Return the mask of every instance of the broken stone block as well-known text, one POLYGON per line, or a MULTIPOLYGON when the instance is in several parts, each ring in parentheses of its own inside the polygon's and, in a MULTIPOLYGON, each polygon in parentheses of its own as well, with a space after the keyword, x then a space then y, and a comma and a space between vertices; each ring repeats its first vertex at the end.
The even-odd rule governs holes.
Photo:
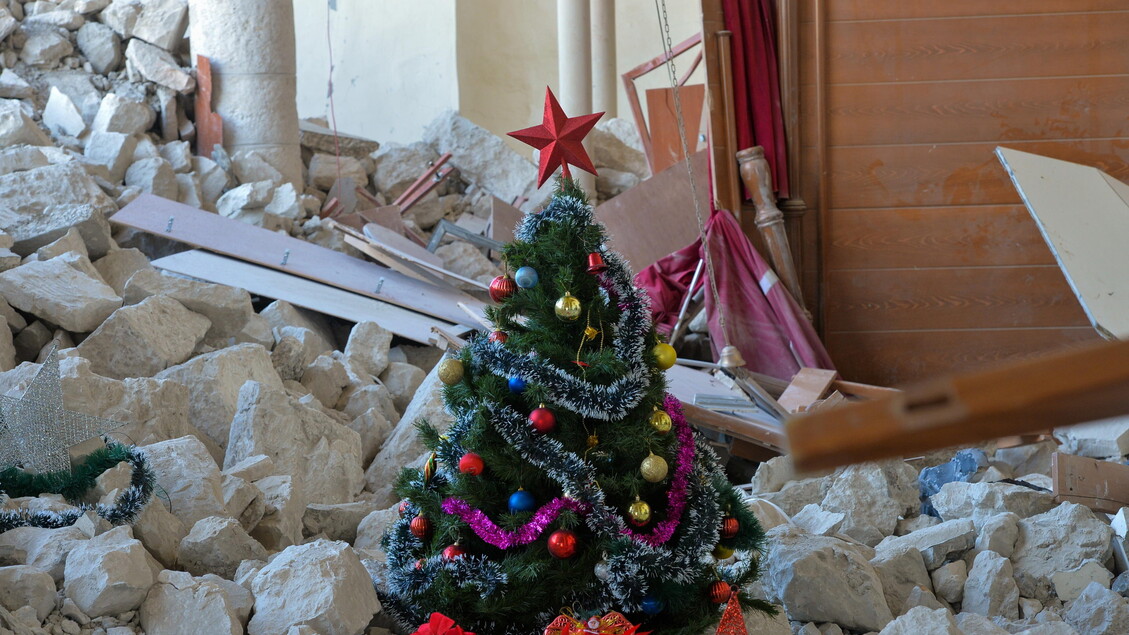
POLYGON ((399 519, 398 506, 393 506, 388 508, 374 511, 365 516, 358 525, 354 545, 356 549, 365 551, 383 563, 385 555, 380 545, 380 541, 387 528, 399 519))
POLYGON ((73 53, 73 47, 68 38, 50 26, 38 26, 28 25, 20 28, 26 35, 26 41, 20 53, 20 59, 30 66, 42 68, 52 68, 58 65, 62 58, 73 53))
POLYGON ((462 276, 488 283, 496 276, 501 275, 501 271, 477 247, 462 241, 455 241, 436 249, 435 254, 443 260, 444 267, 450 271, 457 272, 462 276))
POLYGON ((195 88, 195 80, 190 73, 181 68, 171 54, 164 50, 138 39, 131 39, 126 48, 126 58, 131 67, 146 80, 160 85, 182 94, 190 94, 195 88))
POLYGON ((756 516, 758 522, 762 528, 766 530, 780 525, 789 523, 791 519, 776 505, 763 499, 753 498, 745 498, 746 507, 756 516))
POLYGON ((136 139, 132 136, 123 133, 92 131, 85 141, 85 157, 90 163, 106 167, 110 180, 116 183, 123 181, 132 162, 132 158, 136 145, 136 139))
POLYGON ((234 465, 244 458, 260 454, 269 455, 279 472, 299 477, 303 499, 302 508, 308 503, 350 503, 363 486, 363 474, 361 470, 360 441, 357 433, 337 423, 316 409, 304 406, 281 390, 250 381, 240 389, 238 410, 233 418, 225 461, 226 466, 234 465))
POLYGON ((321 534, 331 540, 338 540, 353 543, 357 536, 358 527, 362 520, 378 509, 369 501, 356 501, 355 502, 335 504, 322 504, 314 503, 307 506, 303 519, 304 531, 306 535, 315 536, 321 534))
POLYGON ((388 366, 388 354, 392 337, 392 333, 374 322, 362 322, 355 325, 350 334, 344 352, 347 359, 373 377, 379 376, 388 366))
POLYGON ((264 504, 264 514, 261 520, 251 531, 251 535, 270 551, 278 551, 292 545, 300 543, 302 539, 302 519, 305 503, 294 478, 289 475, 275 475, 258 480, 254 484, 261 491, 264 504))
MULTIPOLYGON (((49 165, 47 157, 39 147, 23 145, 0 149, 0 175, 29 170, 49 165)), ((10 242, 6 245, 0 244, 0 248, 12 246, 10 242)))
POLYGON ((11 331, 6 324, 0 324, 0 372, 4 372, 10 370, 16 366, 16 359, 17 351, 11 331))
POLYGON ((105 75, 118 69, 123 61, 120 37, 110 27, 98 22, 87 22, 77 31, 76 40, 79 49, 89 62, 93 70, 98 74, 105 75))
POLYGON ((50 139, 24 111, 19 101, 8 99, 0 99, 0 147, 5 147, 22 144, 41 146, 51 145, 50 139))
POLYGON ((85 22, 85 18, 77 12, 60 8, 53 8, 55 9, 26 16, 22 25, 38 27, 40 26, 53 27, 70 31, 77 31, 85 22))
POLYGON ((194 578, 187 572, 166 570, 159 573, 153 586, 138 613, 141 627, 148 633, 160 633, 170 635, 198 635, 206 624, 207 632, 219 635, 240 635, 244 632, 239 613, 240 609, 225 587, 220 583, 204 578, 194 578))
POLYGON ((265 549, 245 532, 239 522, 232 518, 222 517, 209 517, 198 520, 186 537, 181 541, 178 552, 178 562, 187 571, 196 576, 212 573, 227 579, 232 579, 240 563, 244 560, 266 560, 268 555, 265 549))
POLYGON ((798 514, 806 506, 810 504, 821 505, 827 489, 827 479, 820 477, 789 481, 777 492, 760 494, 760 497, 777 505, 790 516, 798 514))
POLYGON ((373 407, 356 417, 347 426, 359 434, 361 441, 361 449, 362 467, 367 468, 375 457, 394 427, 379 407, 373 407))
POLYGON ((590 155, 596 167, 630 172, 639 179, 650 177, 650 169, 642 149, 641 141, 637 131, 632 123, 622 119, 610 119, 599 122, 586 139, 590 145, 590 155))
POLYGON ((1105 563, 1111 554, 1111 541, 1112 531, 1108 525, 1095 517, 1087 507, 1065 502, 1050 511, 1018 521, 1019 534, 1011 561, 1014 566, 1014 573, 1021 595, 1037 599, 1044 602, 1052 596, 1052 577, 1054 573, 1080 567, 1087 559, 1105 563))
POLYGON ((883 628, 878 635, 965 635, 951 612, 945 608, 933 609, 918 606, 912 609, 883 628))
POLYGON ((1124 598, 1096 582, 1092 582, 1082 592, 1076 600, 1069 605, 1062 618, 1082 635, 1096 635, 1129 632, 1129 599, 1124 598))
POLYGON ((13 269, 0 273, 0 294, 13 306, 72 332, 82 333, 92 331, 121 305, 121 300, 108 285, 76 270, 60 258, 44 261, 34 261, 13 269))
POLYGON ((163 500, 155 500, 145 507, 133 525, 134 535, 159 562, 167 568, 175 566, 177 561, 177 552, 181 539, 189 533, 183 522, 167 509, 163 500))
POLYGON ((223 516, 226 512, 223 501, 222 478, 218 467, 202 442, 193 436, 188 436, 145 446, 145 452, 156 475, 158 485, 164 489, 171 501, 172 513, 187 527, 193 527, 200 519, 212 516, 223 516))
POLYGON ((837 471, 830 479, 831 484, 820 506, 825 511, 844 513, 846 517, 840 530, 844 534, 873 547, 886 536, 893 534, 898 519, 917 509, 918 503, 917 472, 901 460, 879 463, 868 463, 851 466, 837 471))
POLYGON ((599 170, 596 180, 596 190, 600 200, 606 200, 614 197, 638 185, 641 181, 639 177, 630 172, 604 168, 599 170))
POLYGON ((992 459, 994 463, 1007 465, 1014 474, 1020 475, 1036 473, 1050 474, 1051 455, 1059 449, 1056 443, 1048 440, 1039 443, 1027 444, 1006 448, 997 449, 992 459))
POLYGON ((288 326, 294 326, 310 330, 316 335, 315 342, 318 354, 334 349, 335 339, 327 321, 324 317, 317 313, 296 307, 285 301, 275 301, 261 311, 260 315, 268 320, 273 329, 281 329, 288 326))
MULTIPOLYGON (((424 131, 424 140, 439 153, 451 153, 450 165, 456 166, 465 180, 478 184, 490 193, 505 201, 510 201, 520 196, 531 196, 536 190, 536 166, 514 151, 500 138, 453 111, 447 111, 436 118, 424 131)), ((417 168, 416 176, 423 168, 417 168)))
POLYGON ((308 176, 308 184, 322 191, 329 191, 339 176, 343 178, 352 178, 354 183, 358 186, 362 186, 368 181, 368 176, 361 161, 351 156, 345 156, 337 157, 331 154, 315 153, 309 163, 308 176))
POLYGON ((243 184, 264 181, 270 181, 273 187, 279 187, 284 179, 283 175, 275 168, 258 152, 251 150, 243 150, 236 153, 231 160, 231 167, 238 181, 243 184))
POLYGON ((216 204, 218 210, 221 215, 230 218, 237 218, 249 211, 256 210, 261 213, 266 205, 270 203, 273 195, 273 187, 269 180, 251 183, 246 183, 228 191, 220 197, 216 204))
POLYGON ((1057 597, 1064 602, 1070 602, 1076 599, 1088 585, 1095 582, 1109 589, 1114 575, 1102 564, 1093 560, 1089 560, 1082 563, 1079 567, 1066 571, 1055 572, 1052 576, 1052 581, 1057 597))
POLYGON ((144 102, 126 99, 114 93, 107 93, 101 101, 97 113, 91 126, 93 130, 104 132, 115 132, 130 135, 142 134, 151 128, 155 120, 156 116, 152 108, 144 102))
POLYGON ((1019 516, 1009 511, 989 518, 983 521, 976 542, 976 549, 981 551, 990 550, 1006 558, 1010 558, 1014 550, 1019 531, 1018 526, 1019 516))
POLYGON ((765 571, 762 582, 771 600, 781 600, 790 619, 803 622, 834 622, 844 627, 865 631, 880 630, 893 619, 883 594, 883 587, 878 574, 869 561, 871 549, 829 537, 813 536, 793 527, 783 525, 769 531, 769 551, 764 560, 765 571))
POLYGON ((227 338, 233 336, 241 330, 254 312, 249 292, 234 287, 163 275, 151 267, 139 271, 129 279, 125 287, 123 299, 126 304, 132 304, 153 296, 167 296, 183 304, 187 309, 207 318, 213 323, 207 337, 227 338))
MULTIPOLYGON (((10 68, 4 68, 0 73, 0 98, 7 99, 25 99, 34 96, 34 89, 22 78, 10 68)), ((3 23, 5 18, 0 17, 0 33, 3 33, 3 23)))
POLYGON ((177 173, 176 178, 178 185, 178 201, 187 205, 200 209, 205 209, 203 193, 199 181, 194 174, 181 174, 177 173))
POLYGON ((142 544, 133 537, 129 527, 119 527, 79 544, 69 554, 66 562, 64 591, 82 612, 91 617, 112 616, 135 610, 140 606, 154 581, 154 573, 150 567, 147 553, 142 544))
POLYGON ((191 398, 189 416, 195 425, 220 447, 226 447, 232 420, 236 412, 241 388, 246 381, 251 380, 282 391, 282 381, 271 365, 269 355, 263 347, 255 344, 240 344, 196 357, 184 363, 165 370, 157 375, 157 379, 168 379, 187 387, 191 398))
POLYGON ((69 554, 75 547, 87 541, 89 537, 81 530, 74 526, 55 529, 28 527, 19 527, 0 534, 0 564, 6 565, 23 564, 30 565, 48 573, 57 583, 63 581, 66 561, 69 554))
POLYGON ((177 200, 179 193, 179 188, 174 171, 169 163, 161 158, 152 158, 135 161, 128 169, 125 176, 125 184, 139 188, 144 192, 156 195, 171 200, 177 200))
POLYGON ((265 512, 265 503, 262 498, 262 493, 258 488, 244 479, 223 474, 223 487, 225 508, 229 516, 238 520, 241 526, 247 530, 253 529, 262 518, 265 512))
POLYGON ((186 0, 146 0, 142 4, 142 9, 133 26, 132 35, 167 51, 174 52, 184 37, 188 16, 188 4, 186 0))
POLYGON ((1054 430, 1054 437, 1062 443, 1060 452, 1099 459, 1114 458, 1118 459, 1129 453, 1129 417, 1117 417, 1054 430))
POLYGON ((304 371, 301 376, 301 382, 326 408, 333 408, 337 402, 343 390, 349 384, 349 379, 343 364, 332 356, 323 354, 317 357, 304 371))
POLYGON ((870 560, 882 583, 883 593, 887 605, 894 616, 902 615, 913 606, 906 604, 915 589, 922 589, 931 594, 932 586, 930 575, 926 569, 921 554, 917 549, 910 547, 893 553, 879 554, 870 560))
POLYGON ((386 143, 370 155, 374 163, 375 169, 372 176, 372 186, 379 192, 384 194, 390 201, 399 197, 433 162, 439 158, 439 154, 428 144, 420 142, 407 145, 386 143))
POLYGON ((978 526, 986 519, 1001 513, 1010 512, 1024 518, 1043 513, 1053 508, 1055 504, 1053 493, 1008 483, 983 483, 952 482, 944 485, 930 500, 942 519, 969 518, 978 526))
POLYGON ((367 571, 349 545, 339 541, 318 540, 309 544, 287 548, 258 573, 251 584, 255 599, 255 614, 248 625, 248 635, 272 635, 285 632, 292 625, 305 624, 320 632, 347 635, 360 635, 381 607, 367 571))
POLYGON ((935 594, 940 598, 951 604, 958 604, 962 601, 964 588, 968 575, 967 565, 964 560, 957 560, 943 565, 932 572, 931 577, 935 594))
POLYGON ((1012 620, 1019 619, 1019 600, 1020 592, 1013 577, 1012 562, 991 551, 981 551, 976 557, 965 581, 962 610, 990 617, 1000 616, 1012 620))
POLYGON ((0 607, 13 611, 26 606, 33 606, 38 619, 42 622, 55 608, 55 582, 49 574, 35 567, 24 565, 0 566, 0 607))
POLYGON ((20 24, 19 20, 15 17, 7 7, 0 8, 0 43, 14 32, 20 24))
POLYGON ((275 472, 273 462, 269 456, 263 455, 255 455, 244 458, 233 465, 223 470, 224 476, 230 476, 250 482, 257 481, 271 475, 275 472))
POLYGON ((160 156, 167 161, 177 174, 186 174, 192 172, 194 166, 191 148, 190 144, 186 141, 173 141, 161 145, 159 149, 160 156))
POLYGON ((130 248, 112 251, 93 263, 104 281, 119 295, 124 294, 126 284, 131 277, 139 271, 153 269, 147 257, 137 249, 130 248))
POLYGON ((71 227, 77 227, 82 235, 92 257, 102 257, 111 246, 109 227, 103 213, 116 211, 116 205, 86 173, 77 162, 69 162, 0 176, 0 196, 5 202, 4 209, 0 209, 0 230, 10 234, 15 242, 13 250, 21 255, 26 255, 62 236, 71 227))
POLYGON ((381 381, 388 389, 392 396, 394 404, 398 411, 403 411, 411 401, 427 375, 420 369, 407 363, 391 362, 380 376, 381 381))
POLYGON ((123 307, 115 312, 77 348, 78 354, 90 360, 94 371, 101 375, 118 379, 130 377, 150 377, 167 368, 181 363, 189 358, 213 323, 205 317, 189 310, 170 296, 151 296, 138 303, 123 307), (129 342, 129 346, 123 346, 122 342, 129 342))
POLYGON ((43 124, 56 135, 63 135, 77 138, 85 131, 86 125, 81 114, 70 98, 56 88, 52 86, 42 114, 43 124))
POLYGON ((967 519, 958 519, 944 522, 938 525, 913 532, 904 536, 890 536, 884 539, 875 548, 879 554, 888 553, 912 546, 921 552, 928 570, 932 571, 948 560, 957 558, 974 545, 976 534, 972 521, 967 519))
MULTIPOLYGON (((48 260, 71 252, 82 257, 88 257, 88 253, 80 235, 75 228, 70 228, 63 236, 51 243, 36 250, 36 259, 42 261, 48 260)), ((96 270, 91 271, 80 265, 78 269, 97 279, 101 279, 96 270)))

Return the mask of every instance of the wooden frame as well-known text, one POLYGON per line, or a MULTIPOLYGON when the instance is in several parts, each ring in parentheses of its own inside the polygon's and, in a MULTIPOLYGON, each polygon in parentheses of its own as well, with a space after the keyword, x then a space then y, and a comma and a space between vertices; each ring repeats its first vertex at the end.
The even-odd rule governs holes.
MULTIPOLYGON (((702 34, 695 34, 686 40, 674 46, 669 54, 664 53, 622 74, 625 91, 637 128, 640 134, 645 155, 649 165, 655 173, 652 142, 647 123, 643 115, 642 108, 635 84, 635 80, 667 63, 701 42, 702 34)), ((688 70, 678 81, 678 86, 682 87, 701 61, 700 53, 692 63, 688 70)))

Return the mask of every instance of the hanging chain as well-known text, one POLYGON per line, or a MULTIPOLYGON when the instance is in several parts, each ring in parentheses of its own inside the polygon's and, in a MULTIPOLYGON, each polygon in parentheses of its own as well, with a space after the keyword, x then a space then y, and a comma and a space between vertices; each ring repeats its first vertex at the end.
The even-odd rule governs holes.
MULTIPOLYGON (((660 26, 660 38, 667 61, 666 66, 673 93, 679 137, 685 161, 699 234, 703 246, 707 277, 712 295, 717 308, 719 324, 725 346, 729 345, 725 311, 717 286, 714 266, 705 227, 686 135, 675 63, 666 4, 666 0, 654 0, 660 26)), ((703 33, 702 47, 707 46, 703 33)), ((692 288, 687 292, 693 292, 692 288)))

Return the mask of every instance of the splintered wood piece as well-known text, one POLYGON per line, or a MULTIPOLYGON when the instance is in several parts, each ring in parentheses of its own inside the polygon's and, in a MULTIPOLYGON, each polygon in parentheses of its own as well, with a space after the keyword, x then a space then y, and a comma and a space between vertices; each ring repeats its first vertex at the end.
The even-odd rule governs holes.
POLYGON ((352 177, 345 177, 337 178, 327 194, 327 201, 337 201, 338 205, 334 210, 330 211, 324 207, 321 214, 322 218, 329 217, 334 217, 345 214, 351 214, 355 212, 358 206, 358 198, 356 192, 357 187, 352 177))
POLYGON ((429 343, 434 327, 447 332, 462 334, 467 332, 467 328, 335 287, 257 265, 203 251, 193 250, 175 254, 153 261, 153 265, 164 270, 213 282, 245 289, 255 295, 282 300, 298 306, 355 322, 375 321, 395 334, 425 344, 429 343))
POLYGON ((1055 500, 1060 503, 1066 501, 1084 505, 1096 511, 1112 514, 1129 505, 1129 466, 1056 452, 1051 455, 1051 475, 1055 500))
POLYGON ((436 160, 429 163, 427 169, 393 202, 405 211, 409 208, 408 201, 413 199, 418 200, 417 193, 421 188, 428 188, 422 193, 424 194, 436 185, 439 179, 435 178, 438 171, 451 157, 451 153, 445 153, 436 160), (428 179, 433 179, 433 183, 429 185, 427 183, 428 179))
POLYGON ((456 324, 469 323, 455 303, 462 302, 481 310, 484 303, 461 291, 424 284, 385 267, 293 237, 237 221, 148 194, 143 194, 111 217, 112 223, 131 227, 177 241, 272 268, 384 301, 456 324))
POLYGON ((792 381, 778 400, 781 406, 789 413, 795 413, 808 408, 815 402, 822 399, 838 376, 837 371, 812 368, 801 368, 794 377, 792 381))
POLYGON ((899 394, 870 401, 863 401, 790 419, 786 426, 796 469, 812 470, 889 457, 910 456, 933 450, 1122 415, 1129 413, 1129 342, 1094 344, 995 368, 939 377, 907 388, 899 394))
POLYGON ((847 402, 847 398, 837 391, 834 391, 827 397, 811 404, 806 410, 809 411, 828 409, 836 407, 847 402))
POLYGON ((502 243, 508 243, 514 241, 514 231, 524 215, 522 211, 516 207, 508 204, 496 197, 492 197, 492 215, 488 237, 502 243))
POLYGON ((195 102, 197 155, 211 158, 214 146, 223 144, 223 122, 221 116, 212 110, 213 90, 212 73, 210 59, 202 55, 196 55, 197 86, 195 102))

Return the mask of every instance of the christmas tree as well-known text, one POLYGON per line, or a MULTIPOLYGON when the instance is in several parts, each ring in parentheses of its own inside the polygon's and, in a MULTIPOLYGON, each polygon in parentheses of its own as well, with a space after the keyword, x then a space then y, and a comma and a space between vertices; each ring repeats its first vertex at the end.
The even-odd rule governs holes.
POLYGON ((592 170, 578 142, 591 126, 572 126, 549 95, 544 128, 550 140, 542 150, 542 179, 560 164, 566 169, 548 206, 524 218, 503 256, 514 277, 502 276, 490 286, 497 305, 487 311, 495 332, 475 339, 439 367, 445 404, 455 421, 443 435, 425 422, 418 423, 423 442, 434 451, 422 469, 404 469, 397 484, 402 516, 383 537, 388 569, 382 600, 386 610, 413 627, 439 611, 478 635, 539 634, 562 612, 584 618, 616 610, 648 632, 697 635, 716 623, 733 592, 744 605, 767 609, 763 603, 743 597, 743 585, 755 579, 763 532, 727 479, 713 450, 684 420, 677 400, 665 392, 665 370, 674 363, 674 350, 655 334, 645 293, 634 287, 628 265, 605 247, 606 236, 583 192, 567 173, 568 162, 592 170))

